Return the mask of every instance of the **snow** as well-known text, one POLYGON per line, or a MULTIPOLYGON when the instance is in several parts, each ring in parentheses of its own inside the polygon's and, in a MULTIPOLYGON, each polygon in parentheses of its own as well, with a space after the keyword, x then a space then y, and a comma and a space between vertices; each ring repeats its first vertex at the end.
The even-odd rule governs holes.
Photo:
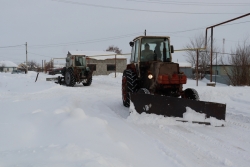
MULTIPOLYGON (((160 167, 201 167, 209 167, 214 166, 219 167, 232 166, 249 167, 250 160, 250 87, 246 86, 238 87, 228 86, 216 83, 216 87, 206 86, 208 80, 201 80, 196 88, 196 80, 189 80, 184 89, 189 87, 197 90, 201 100, 213 102, 226 103, 227 107, 226 122, 225 127, 214 127, 213 120, 209 120, 213 125, 205 125, 176 121, 176 118, 159 116, 154 114, 139 114, 132 109, 123 107, 121 95, 121 84, 122 74, 118 73, 116 79, 113 74, 106 76, 93 76, 93 82, 91 86, 85 87, 79 84, 74 87, 65 87, 45 80, 49 75, 40 73, 36 83, 36 72, 29 71, 28 74, 16 75, 0 72, 0 167, 18 166, 23 167, 31 166, 40 167, 100 167, 138 167, 142 166, 147 167, 155 166, 160 167)), ((191 109, 187 109, 187 115, 193 115, 191 109)))
POLYGON ((1 66, 8 67, 18 67, 16 64, 10 61, 0 61, 0 68, 1 66))
POLYGON ((179 62, 179 67, 192 67, 192 65, 190 63, 186 62, 179 62))
POLYGON ((53 67, 54 65, 54 69, 61 68, 65 67, 65 64, 54 64, 53 67))
POLYGON ((199 113, 195 111, 188 107, 186 107, 186 111, 183 115, 183 119, 189 122, 205 122, 209 123, 213 126, 225 126, 226 122, 223 120, 219 120, 213 117, 207 118, 206 119, 206 114, 202 113, 199 113))

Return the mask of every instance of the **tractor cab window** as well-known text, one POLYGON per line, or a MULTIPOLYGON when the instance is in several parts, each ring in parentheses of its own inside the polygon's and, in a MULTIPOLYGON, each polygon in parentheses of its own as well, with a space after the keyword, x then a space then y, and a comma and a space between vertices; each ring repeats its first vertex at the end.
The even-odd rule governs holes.
POLYGON ((140 56, 141 62, 154 61, 159 61, 166 62, 171 61, 171 57, 169 45, 168 39, 164 38, 143 38, 141 44, 141 58, 140 56))
POLYGON ((139 52, 140 51, 139 48, 139 40, 138 40, 134 42, 134 45, 132 49, 131 62, 136 63, 138 62, 138 58, 139 52))
POLYGON ((84 66, 85 64, 85 59, 82 57, 80 57, 76 56, 75 59, 75 66, 84 66))

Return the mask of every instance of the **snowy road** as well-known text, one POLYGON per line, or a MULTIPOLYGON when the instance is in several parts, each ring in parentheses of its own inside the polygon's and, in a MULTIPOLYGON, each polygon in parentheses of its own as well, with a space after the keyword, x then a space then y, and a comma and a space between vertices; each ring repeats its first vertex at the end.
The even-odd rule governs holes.
POLYGON ((94 76, 91 87, 85 87, 81 85, 72 88, 58 85, 51 82, 46 82, 45 77, 52 77, 41 73, 35 84, 36 73, 31 72, 27 75, 17 75, 0 73, 0 167, 20 166, 51 167, 81 166, 94 167, 98 166, 111 167, 150 167, 154 166, 161 167, 171 166, 176 167, 197 167, 226 166, 249 167, 250 161, 250 87, 236 87, 221 85, 214 87, 207 87, 205 82, 199 82, 198 88, 195 81, 191 80, 184 87, 196 88, 199 93, 201 100, 218 102, 227 104, 226 127, 215 127, 196 124, 177 122, 172 118, 154 115, 130 113, 128 108, 123 107, 121 97, 121 73, 115 79, 113 75, 107 76, 94 76))

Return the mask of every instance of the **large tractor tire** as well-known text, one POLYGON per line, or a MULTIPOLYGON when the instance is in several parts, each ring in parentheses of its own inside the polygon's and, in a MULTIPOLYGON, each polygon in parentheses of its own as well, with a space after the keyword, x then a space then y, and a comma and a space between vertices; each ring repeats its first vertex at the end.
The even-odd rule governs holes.
POLYGON ((88 78, 86 82, 87 83, 83 83, 84 86, 90 86, 92 82, 92 74, 91 77, 88 78))
POLYGON ((67 71, 66 69, 65 76, 65 84, 68 86, 72 86, 72 88, 75 84, 75 79, 74 74, 72 69, 68 69, 67 71))
POLYGON ((123 104, 125 107, 129 107, 130 105, 130 93, 136 92, 137 84, 137 77, 135 73, 131 70, 124 70, 123 74, 122 83, 122 96, 123 104))
POLYGON ((195 89, 190 88, 186 88, 188 89, 184 90, 184 97, 182 98, 185 98, 198 101, 200 100, 198 93, 195 89))

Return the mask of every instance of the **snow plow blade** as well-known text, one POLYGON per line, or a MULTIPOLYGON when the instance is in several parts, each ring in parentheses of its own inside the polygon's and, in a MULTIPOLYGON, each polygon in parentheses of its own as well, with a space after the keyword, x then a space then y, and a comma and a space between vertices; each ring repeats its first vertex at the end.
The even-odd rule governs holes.
MULTIPOLYGON (((205 114, 205 119, 212 117, 217 119, 218 120, 225 120, 226 108, 226 104, 225 104, 210 102, 199 101, 181 98, 163 96, 159 95, 141 94, 137 93, 133 93, 129 96, 131 97, 131 101, 134 105, 136 111, 140 114, 143 112, 150 114, 152 113, 154 114, 166 116, 171 117, 176 117, 183 118, 183 114, 186 113, 186 107, 188 107, 198 113, 205 114)), ((193 121, 193 123, 199 123, 206 124, 210 125, 210 123, 205 121, 204 122, 200 121, 193 121)), ((188 122, 183 119, 179 121, 188 122)), ((222 125, 218 125, 220 126, 224 126, 223 123, 222 125)))

